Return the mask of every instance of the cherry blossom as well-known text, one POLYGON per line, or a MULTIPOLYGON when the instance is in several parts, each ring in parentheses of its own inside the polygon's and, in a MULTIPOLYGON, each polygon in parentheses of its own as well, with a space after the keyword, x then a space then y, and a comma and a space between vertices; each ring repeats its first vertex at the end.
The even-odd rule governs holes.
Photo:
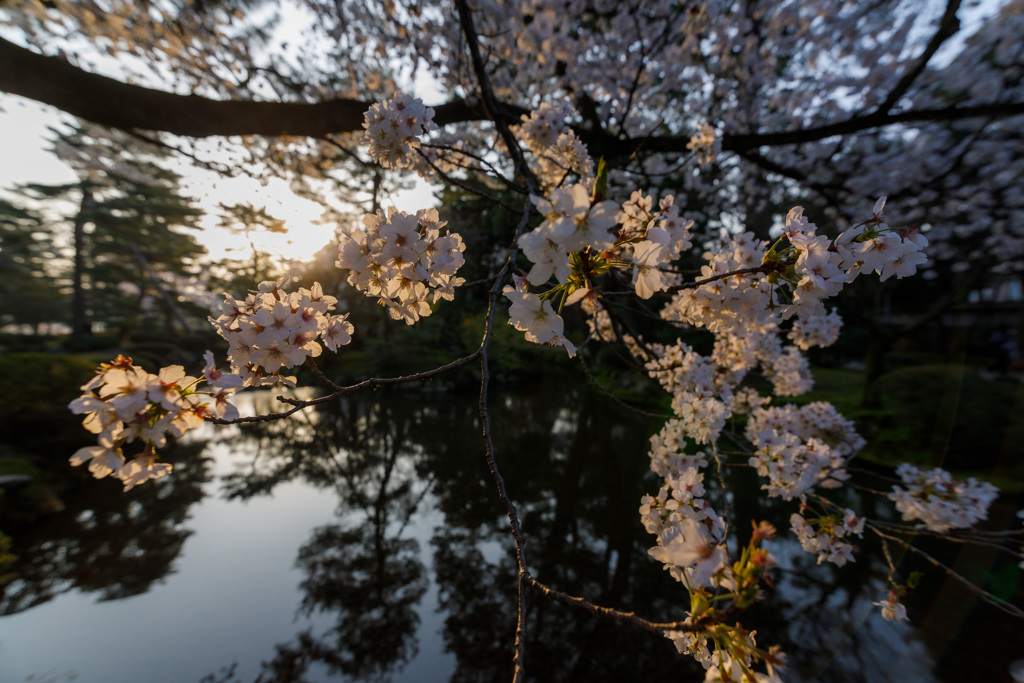
POLYGON ((924 471, 905 462, 896 469, 903 483, 902 487, 895 484, 889 496, 906 521, 920 520, 928 529, 941 532, 956 528, 967 528, 986 518, 988 508, 998 494, 998 489, 991 484, 971 478, 964 480, 955 479, 946 471, 940 468, 924 471))
POLYGON ((72 465, 87 464, 94 477, 101 478, 111 475, 121 480, 126 491, 143 482, 165 476, 173 470, 170 464, 157 462, 156 449, 166 445, 168 435, 178 437, 197 427, 212 415, 230 419, 237 417, 237 410, 227 399, 242 383, 241 377, 216 370, 212 353, 207 351, 204 376, 210 383, 210 389, 205 391, 199 386, 202 380, 186 375, 182 366, 166 366, 154 375, 133 364, 131 359, 120 356, 110 363, 101 364, 94 378, 81 387, 84 393, 68 405, 73 413, 86 415, 82 425, 97 436, 98 446, 80 448, 69 458, 72 465), (142 451, 131 458, 126 457, 123 448, 134 443, 142 444, 142 451))

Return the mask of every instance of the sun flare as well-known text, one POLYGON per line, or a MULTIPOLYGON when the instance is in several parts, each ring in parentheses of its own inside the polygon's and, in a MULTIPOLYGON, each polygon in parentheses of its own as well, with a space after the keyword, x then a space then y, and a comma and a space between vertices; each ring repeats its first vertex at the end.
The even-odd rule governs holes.
POLYGON ((186 188, 194 193, 197 203, 207 213, 200 223, 202 230, 197 239, 209 250, 210 259, 243 258, 250 252, 250 246, 245 236, 220 224, 222 211, 220 205, 247 204, 256 209, 265 209, 267 214, 284 222, 285 233, 271 233, 256 229, 251 234, 254 245, 261 250, 288 260, 308 260, 325 245, 334 239, 335 225, 322 222, 323 208, 312 201, 296 196, 283 179, 272 179, 264 184, 252 178, 218 178, 210 182, 205 178, 187 178, 186 188))

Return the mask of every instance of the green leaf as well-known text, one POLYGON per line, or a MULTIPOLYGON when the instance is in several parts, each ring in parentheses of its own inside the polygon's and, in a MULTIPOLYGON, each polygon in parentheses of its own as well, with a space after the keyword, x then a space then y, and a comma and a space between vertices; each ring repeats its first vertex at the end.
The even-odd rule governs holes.
POLYGON ((598 160, 597 174, 592 195, 592 203, 596 203, 603 200, 607 192, 608 172, 608 168, 603 156, 598 160))

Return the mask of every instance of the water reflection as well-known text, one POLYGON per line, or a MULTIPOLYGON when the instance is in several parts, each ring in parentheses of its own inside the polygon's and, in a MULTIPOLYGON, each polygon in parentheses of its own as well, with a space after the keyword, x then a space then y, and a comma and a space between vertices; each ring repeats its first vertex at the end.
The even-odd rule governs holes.
MULTIPOLYGON (((406 393, 377 395, 371 404, 356 398, 322 410, 304 422, 271 424, 245 430, 244 438, 264 444, 250 462, 224 480, 230 496, 267 495, 278 482, 300 478, 314 486, 337 490, 339 524, 319 529, 300 551, 298 565, 305 572, 303 610, 334 610, 337 622, 329 633, 316 637, 307 631, 279 650, 263 671, 278 680, 294 680, 315 661, 355 678, 401 671, 415 653, 416 606, 426 590, 417 539, 401 535, 425 497, 445 515, 429 539, 446 649, 457 657, 452 682, 499 680, 507 677, 514 639, 516 571, 508 525, 481 455, 476 405, 469 396, 428 402, 406 393)), ((657 485, 647 473, 646 444, 655 424, 611 410, 599 396, 586 393, 566 397, 547 386, 498 398, 493 413, 502 470, 521 514, 533 571, 552 586, 659 620, 679 617, 687 596, 646 554, 651 541, 639 526, 636 510, 641 494, 657 485)), ((750 617, 769 642, 782 642, 791 656, 793 680, 869 681, 885 670, 895 641, 899 652, 920 654, 899 660, 905 680, 930 680, 931 661, 919 646, 906 645, 914 632, 868 617, 886 571, 870 554, 842 569, 819 566, 785 535, 772 546, 782 565, 775 592, 750 617)), ((633 680, 662 675, 702 678, 702 668, 675 653, 668 641, 530 596, 526 632, 527 669, 539 680, 633 680)), ((740 530, 748 519, 771 519, 784 529, 793 504, 752 495, 760 484, 748 469, 733 469, 726 472, 732 513, 740 530)), ((709 481, 710 497, 721 508, 721 492, 709 481)), ((873 499, 846 501, 873 508, 873 499)))
MULTIPOLYGON (((514 640, 516 569, 507 521, 482 455, 475 397, 402 391, 350 397, 293 420, 244 426, 218 432, 214 438, 233 451, 234 469, 222 467, 216 493, 234 501, 272 500, 283 485, 330 494, 336 502, 333 513, 288 547, 268 547, 265 552, 293 556, 299 587, 295 630, 261 655, 262 662, 209 661, 210 680, 303 681, 342 680, 490 681, 508 679, 514 640), (421 652, 435 628, 452 664, 428 669, 421 662, 437 653, 421 652)), ((599 396, 548 385, 495 397, 492 409, 499 463, 522 520, 532 572, 553 587, 659 621, 681 617, 687 595, 646 553, 653 542, 640 525, 637 510, 641 495, 658 487, 646 464, 648 436, 660 425, 622 412, 599 396)), ((780 643, 791 658, 790 681, 930 681, 947 667, 943 649, 953 639, 921 641, 914 628, 883 622, 869 604, 881 594, 886 568, 878 548, 867 539, 856 563, 844 567, 818 566, 785 531, 793 504, 760 498, 757 479, 748 468, 725 469, 734 526, 742 537, 752 519, 769 519, 784 533, 769 546, 780 562, 775 588, 743 621, 759 631, 761 644, 780 643)), ((66 510, 18 540, 21 578, 4 593, 4 614, 24 610, 72 587, 115 599, 144 591, 170 571, 188 536, 188 507, 200 499, 207 474, 196 443, 170 478, 124 495, 105 493, 85 503, 86 489, 68 497, 66 510)), ((681 680, 701 680, 704 671, 690 659, 677 655, 668 640, 528 595, 526 664, 534 681, 629 681, 671 676, 681 680)), ((1020 635, 985 611, 976 611, 997 630, 975 629, 951 642, 965 642, 969 635, 1008 647, 1002 657, 985 652, 989 672, 1005 671, 1020 635)), ((925 597, 910 596, 911 617, 926 629, 954 631, 965 616, 932 628, 925 597)), ((870 495, 850 492, 844 504, 883 516, 888 508, 870 495)), ((708 477, 709 498, 721 509, 724 502, 712 475, 708 477)))
POLYGON ((208 480, 206 462, 200 457, 205 444, 196 443, 168 449, 167 457, 175 466, 175 475, 124 493, 120 482, 112 480, 77 482, 73 479, 64 483, 61 510, 32 521, 25 519, 17 520, 8 531, 15 539, 12 552, 19 557, 12 569, 18 577, 0 589, 0 615, 11 615, 52 600, 56 595, 73 590, 98 593, 101 601, 120 599, 143 593, 172 572, 174 563, 191 531, 186 526, 190 507, 203 498, 202 484, 208 480))
MULTIPOLYGON (((443 513, 444 522, 428 538, 446 649, 457 657, 452 681, 500 680, 507 677, 514 636, 516 571, 506 519, 482 457, 477 408, 472 396, 444 397, 431 403, 407 392, 376 395, 372 402, 357 397, 325 408, 304 420, 246 426, 237 437, 252 444, 253 457, 224 478, 226 494, 240 498, 267 495, 281 482, 299 480, 319 488, 333 488, 338 495, 337 523, 317 529, 300 550, 297 565, 304 573, 302 612, 334 612, 335 625, 325 633, 302 632, 293 642, 278 646, 276 655, 264 665, 264 680, 298 681, 315 663, 350 677, 383 679, 406 666, 416 652, 417 608, 427 586, 418 540, 408 535, 409 520, 426 503, 443 513)), ((536 570, 556 587, 582 592, 599 601, 668 618, 681 594, 646 557, 647 540, 637 533, 636 506, 643 489, 648 424, 628 419, 610 420, 592 395, 582 395, 566 404, 547 387, 496 401, 494 422, 506 479, 520 509, 536 570)), ((544 680, 567 680, 582 676, 620 680, 666 672, 700 671, 676 655, 668 641, 608 624, 546 601, 531 599, 528 615, 528 667, 544 680), (581 647, 603 652, 600 658, 579 657, 581 647)))
POLYGON ((418 652, 414 634, 420 620, 416 607, 428 587, 418 541, 407 536, 406 529, 431 485, 416 473, 422 453, 416 415, 403 414, 401 405, 386 401, 372 402, 348 399, 297 420, 247 425, 241 430, 240 439, 273 445, 257 449, 250 466, 224 478, 226 495, 243 499, 268 494, 280 483, 298 479, 314 487, 334 489, 338 497, 337 522, 319 527, 299 550, 296 566, 304 573, 300 614, 334 613, 335 624, 325 631, 304 630, 291 642, 278 645, 274 657, 263 664, 263 679, 286 682, 303 680, 310 667, 319 665, 354 680, 387 680, 387 674, 406 665, 418 652))

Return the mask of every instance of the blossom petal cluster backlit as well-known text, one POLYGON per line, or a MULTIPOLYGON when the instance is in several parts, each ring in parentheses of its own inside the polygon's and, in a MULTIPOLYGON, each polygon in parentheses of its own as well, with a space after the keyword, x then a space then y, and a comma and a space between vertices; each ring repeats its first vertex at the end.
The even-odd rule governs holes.
POLYGON ((148 373, 123 356, 101 366, 92 380, 81 387, 84 393, 68 405, 74 414, 84 414, 83 426, 97 437, 97 446, 79 448, 70 458, 71 465, 86 465, 95 478, 113 476, 121 480, 126 491, 148 480, 163 477, 171 472, 172 465, 157 462, 156 449, 164 447, 169 437, 179 437, 203 423, 204 419, 213 415, 230 419, 237 416, 237 411, 227 398, 243 384, 240 376, 216 371, 211 353, 207 351, 207 366, 201 379, 186 375, 183 367, 176 365, 162 368, 158 375, 148 373), (124 448, 139 445, 139 452, 126 456, 124 448), (209 386, 202 389, 204 380, 209 386))
POLYGON ((370 297, 377 297, 380 304, 386 307, 394 320, 402 320, 410 325, 431 313, 430 303, 454 299, 454 289, 464 283, 464 279, 455 275, 463 263, 465 246, 458 233, 440 233, 446 222, 440 221, 436 209, 420 210, 415 216, 391 208, 388 213, 368 214, 363 219, 365 231, 356 230, 342 240, 336 266, 350 271, 347 282, 370 297))
POLYGON ((295 377, 280 373, 301 364, 308 358, 317 358, 322 352, 321 342, 333 351, 350 342, 353 329, 346 316, 330 314, 338 299, 324 293, 318 282, 310 289, 300 288, 294 292, 286 292, 278 282, 262 282, 241 301, 229 295, 223 301, 221 316, 210 321, 218 332, 230 345, 228 356, 233 370, 241 376, 246 387, 270 385, 280 382, 291 386, 295 386, 295 377))

